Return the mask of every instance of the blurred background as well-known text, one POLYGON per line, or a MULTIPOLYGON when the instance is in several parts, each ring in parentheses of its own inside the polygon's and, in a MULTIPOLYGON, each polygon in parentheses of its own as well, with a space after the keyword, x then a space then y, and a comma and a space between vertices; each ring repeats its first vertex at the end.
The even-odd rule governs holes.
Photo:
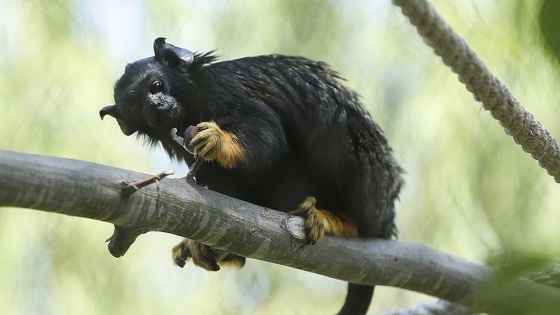
MULTIPOLYGON (((347 78, 346 84, 360 93, 367 108, 384 129, 397 158, 407 172, 406 184, 398 208, 399 239, 421 243, 476 262, 500 266, 527 259, 540 262, 558 259, 560 193, 554 180, 511 140, 424 43, 390 0, 339 1, 188 1, 172 0, 116 1, 102 0, 0 1, 0 149, 78 159, 148 173, 174 168, 178 178, 186 175, 186 166, 173 164, 159 149, 151 149, 133 136, 125 137, 113 119, 99 120, 99 108, 112 103, 112 87, 128 62, 153 55, 152 42, 157 37, 167 37, 169 42, 200 53, 216 49, 222 59, 273 53, 299 55, 325 61, 347 78)), ((113 226, 104 223, 29 210, 4 208, 0 210, 0 314, 334 314, 342 304, 347 284, 340 281, 251 259, 243 269, 208 273, 189 264, 183 269, 173 266, 170 253, 180 237, 153 232, 141 236, 123 258, 115 259, 109 254, 104 240, 112 234, 113 226)), ((539 9, 542 1, 433 0, 433 4, 519 99, 559 139, 559 78, 553 43, 539 31, 539 9)), ((371 315, 432 300, 422 295, 391 288, 377 288, 371 315)), ((547 9, 560 21, 560 10, 547 9)))

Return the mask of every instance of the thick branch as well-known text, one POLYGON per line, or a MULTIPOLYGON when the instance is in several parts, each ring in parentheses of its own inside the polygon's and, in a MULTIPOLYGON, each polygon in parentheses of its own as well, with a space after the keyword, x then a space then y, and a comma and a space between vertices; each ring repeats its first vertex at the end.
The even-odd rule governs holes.
POLYGON ((547 170, 548 174, 554 177, 556 182, 560 182, 560 145, 553 137, 547 129, 543 127, 537 119, 520 104, 501 81, 492 74, 469 46, 445 21, 427 0, 393 0, 394 4, 401 7, 403 13, 417 29, 418 32, 429 46, 433 47, 436 54, 442 57, 443 62, 459 75, 459 79, 474 96, 476 100, 482 102, 484 108, 490 111, 493 117, 498 120, 505 129, 506 133, 513 137, 514 141, 539 162, 539 165, 547 170))
POLYGON ((560 309, 560 290, 520 280, 513 280, 499 287, 493 285, 492 294, 486 294, 483 284, 494 275, 490 269, 418 244, 404 242, 330 237, 313 246, 305 245, 301 238, 301 219, 287 214, 257 206, 227 197, 181 180, 164 179, 131 194, 121 189, 130 183, 145 179, 148 175, 91 163, 52 157, 0 151, 0 206, 29 208, 110 222, 125 231, 133 231, 137 234, 147 231, 163 231, 196 240, 239 255, 293 267, 350 282, 371 285, 386 285, 421 292, 467 306, 474 310, 499 312, 547 307, 560 309))

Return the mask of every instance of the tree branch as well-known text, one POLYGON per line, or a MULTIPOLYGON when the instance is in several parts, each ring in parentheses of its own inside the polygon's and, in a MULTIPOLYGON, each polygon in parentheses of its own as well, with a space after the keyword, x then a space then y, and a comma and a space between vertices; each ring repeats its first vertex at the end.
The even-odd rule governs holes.
POLYGON ((392 312, 385 313, 384 315, 470 315, 474 313, 465 307, 453 304, 444 300, 438 300, 438 301, 431 303, 422 304, 408 309, 404 309, 392 312))
POLYGON ((128 184, 149 177, 148 175, 87 162, 37 155, 18 153, 0 150, 0 206, 28 208, 94 219, 111 223, 132 235, 130 245, 137 235, 149 231, 161 231, 189 238, 235 254, 297 268, 349 282, 370 285, 386 285, 420 292, 466 306, 474 310, 493 312, 560 308, 560 290, 522 280, 512 280, 505 284, 492 286, 490 295, 486 283, 494 274, 490 269, 418 244, 396 241, 327 237, 317 245, 306 246, 301 228, 303 219, 251 204, 219 194, 182 180, 164 179, 131 194, 122 191, 128 184))
POLYGON ((530 153, 533 158, 538 161, 540 166, 546 169, 549 175, 553 176, 556 182, 560 182, 560 145, 553 137, 547 129, 542 126, 538 120, 519 103, 502 82, 489 71, 485 65, 463 39, 449 26, 432 5, 425 0, 393 0, 393 3, 401 8, 402 12, 416 28, 426 43, 433 48, 436 54, 442 58, 443 62, 459 75, 459 79, 474 96, 476 100, 482 102, 483 108, 490 111, 492 115, 505 128, 505 132, 512 137, 517 144, 521 145, 524 151, 530 153))

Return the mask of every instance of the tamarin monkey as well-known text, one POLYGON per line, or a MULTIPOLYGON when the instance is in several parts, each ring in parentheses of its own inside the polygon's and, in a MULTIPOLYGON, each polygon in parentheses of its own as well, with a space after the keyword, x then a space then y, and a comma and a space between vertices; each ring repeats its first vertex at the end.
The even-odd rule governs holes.
MULTIPOLYGON (((341 77, 324 63, 300 57, 269 55, 218 62, 213 52, 200 54, 166 43, 164 38, 157 38, 153 44, 154 56, 136 61, 127 65, 124 73, 114 86, 115 104, 100 109, 101 118, 107 115, 115 117, 124 135, 138 133, 154 144, 159 142, 170 156, 183 160, 191 166, 197 159, 202 162, 196 174, 196 181, 212 190, 265 207, 286 212, 294 212, 303 217, 308 244, 319 242, 325 235, 388 239, 396 235, 394 206, 402 184, 401 170, 382 131, 361 104, 358 95, 341 84, 341 77), (176 142, 170 131, 173 127, 187 141, 192 153, 176 142)), ((212 271, 220 270, 219 264, 232 263, 242 266, 246 258, 230 254, 222 258, 209 246, 193 241, 185 240, 174 248, 173 255, 176 264, 183 266, 190 257, 196 265, 212 271)), ((366 314, 373 294, 374 287, 349 283, 345 302, 339 314, 366 314)))

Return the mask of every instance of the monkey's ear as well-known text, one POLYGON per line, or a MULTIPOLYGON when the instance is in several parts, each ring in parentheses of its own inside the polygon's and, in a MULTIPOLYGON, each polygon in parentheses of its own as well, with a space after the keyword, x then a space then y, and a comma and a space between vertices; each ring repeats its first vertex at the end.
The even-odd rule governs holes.
POLYGON ((171 44, 166 43, 164 38, 160 37, 155 40, 153 45, 155 57, 156 61, 165 64, 170 67, 174 68, 179 66, 187 70, 192 63, 194 59, 194 53, 190 51, 183 48, 177 47, 171 44))
POLYGON ((125 120, 122 116, 117 110, 116 105, 109 105, 111 106, 106 106, 101 109, 100 112, 100 116, 102 120, 106 115, 109 115, 113 117, 117 120, 122 132, 127 136, 128 136, 132 134, 137 131, 137 130, 128 123, 125 120))

